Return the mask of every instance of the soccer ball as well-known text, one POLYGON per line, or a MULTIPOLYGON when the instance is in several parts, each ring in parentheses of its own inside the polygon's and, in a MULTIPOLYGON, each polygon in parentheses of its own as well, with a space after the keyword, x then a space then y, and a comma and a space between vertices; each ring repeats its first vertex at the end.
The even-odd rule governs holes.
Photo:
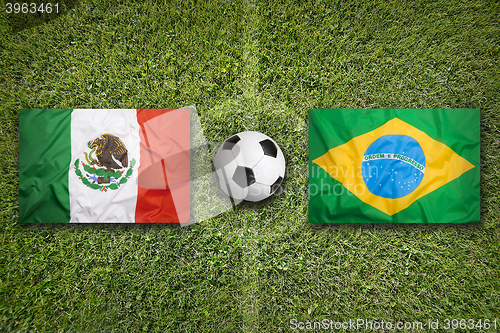
POLYGON ((261 133, 252 131, 245 131, 232 136, 223 143, 219 148, 215 157, 214 162, 215 170, 221 187, 224 192, 235 200, 243 200, 255 202, 260 201, 268 197, 275 192, 282 182, 285 172, 285 160, 281 150, 274 140, 267 136, 261 133))

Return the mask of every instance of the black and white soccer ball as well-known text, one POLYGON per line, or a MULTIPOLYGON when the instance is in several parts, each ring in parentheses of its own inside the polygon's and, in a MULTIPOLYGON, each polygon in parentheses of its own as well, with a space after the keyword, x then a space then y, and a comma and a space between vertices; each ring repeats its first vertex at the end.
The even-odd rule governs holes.
POLYGON ((285 161, 284 156, 281 150, 274 140, 267 136, 261 133, 252 131, 245 131, 232 136, 223 143, 219 148, 215 157, 214 162, 215 170, 222 190, 231 197, 236 200, 243 200, 255 202, 265 199, 274 193, 278 188, 283 180, 285 172, 285 161))

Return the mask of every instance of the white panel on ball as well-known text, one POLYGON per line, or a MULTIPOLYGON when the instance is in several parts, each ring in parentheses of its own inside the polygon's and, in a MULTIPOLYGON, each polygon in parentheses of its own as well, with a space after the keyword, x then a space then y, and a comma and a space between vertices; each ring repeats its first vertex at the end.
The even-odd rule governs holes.
POLYGON ((214 161, 214 166, 216 170, 218 169, 222 169, 224 166, 229 164, 235 160, 234 156, 231 150, 222 150, 220 148, 217 154, 217 158, 214 161))
POLYGON ((263 200, 263 199, 267 198, 270 194, 270 186, 261 184, 259 183, 253 183, 253 184, 247 187, 248 188, 248 192, 245 198, 245 200, 254 202, 263 200))
POLYGON ((283 154, 281 150, 281 149, 278 150, 277 159, 278 159, 277 163, 282 169, 282 176, 284 176, 286 169, 286 162, 283 154))
POLYGON ((235 159, 238 165, 253 168, 264 155, 262 148, 258 141, 242 139, 242 140, 238 142, 234 148, 239 149, 239 154, 235 155, 235 159))
POLYGON ((277 163, 277 158, 272 157, 268 156, 264 156, 259 162, 253 169, 254 174, 256 182, 267 185, 272 185, 277 180, 279 176, 284 177, 284 168, 282 163, 277 163))
POLYGON ((246 132, 241 132, 237 134, 242 140, 252 140, 258 142, 266 139, 270 139, 269 137, 259 132, 251 131, 244 131, 246 132))
POLYGON ((232 178, 235 171, 237 167, 237 163, 233 160, 231 163, 227 164, 222 168, 216 169, 216 173, 219 180, 219 183, 223 191, 234 199, 244 200, 248 192, 248 188, 243 188, 236 184, 232 178))

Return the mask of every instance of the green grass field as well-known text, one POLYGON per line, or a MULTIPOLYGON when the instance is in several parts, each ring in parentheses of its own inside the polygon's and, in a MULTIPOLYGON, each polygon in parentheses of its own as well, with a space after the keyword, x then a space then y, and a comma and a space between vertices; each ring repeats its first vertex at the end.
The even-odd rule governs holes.
POLYGON ((496 320, 500 331, 500 4, 496 1, 282 1, 133 1, 85 0, 69 5, 65 14, 32 22, 7 15, 2 3, 0 49, 0 125, 0 332, 271 332, 290 331, 290 320, 354 319, 420 321, 453 319, 496 320), (259 204, 241 204, 231 211, 188 228, 164 225, 19 225, 18 220, 18 109, 23 108, 176 108, 196 104, 208 142, 220 142, 238 131, 255 130, 268 134, 280 144, 290 168, 284 181, 285 192, 259 204), (312 226, 307 223, 307 112, 309 108, 481 108, 482 222, 474 225, 352 225, 312 226))

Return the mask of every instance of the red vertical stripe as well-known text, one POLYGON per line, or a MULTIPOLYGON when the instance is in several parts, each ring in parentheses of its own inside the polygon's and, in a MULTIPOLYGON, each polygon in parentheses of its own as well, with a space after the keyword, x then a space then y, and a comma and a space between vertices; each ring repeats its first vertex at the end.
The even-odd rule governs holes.
POLYGON ((176 112, 168 114, 173 109, 137 109, 137 118, 140 128, 141 145, 140 150, 141 155, 140 160, 138 185, 138 194, 135 218, 136 223, 172 223, 185 222, 186 216, 189 217, 189 174, 190 170, 189 155, 189 142, 190 138, 189 127, 189 112, 180 113, 176 112), (179 186, 183 188, 182 192, 178 190, 179 186), (169 188, 174 185, 174 189, 169 188))

